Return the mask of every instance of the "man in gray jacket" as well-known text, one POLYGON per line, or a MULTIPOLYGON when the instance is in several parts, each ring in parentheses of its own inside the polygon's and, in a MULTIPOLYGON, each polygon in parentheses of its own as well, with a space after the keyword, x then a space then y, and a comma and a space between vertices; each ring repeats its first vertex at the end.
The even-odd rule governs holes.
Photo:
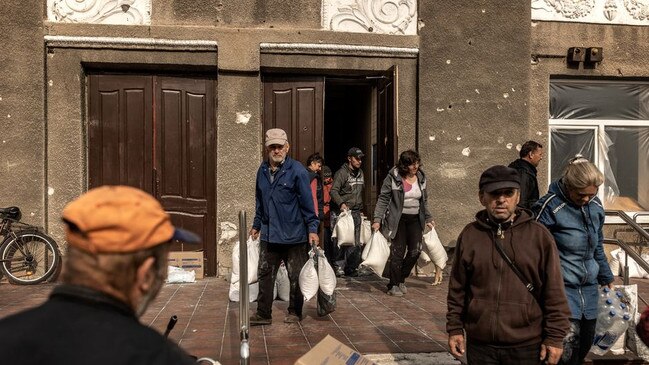
POLYGON ((351 212, 354 222, 355 245, 340 247, 338 257, 334 264, 337 276, 347 275, 348 276, 358 276, 357 269, 361 262, 360 230, 361 220, 360 214, 363 207, 364 175, 362 170, 360 169, 364 155, 360 148, 353 147, 348 150, 348 161, 335 173, 330 194, 333 203, 332 208, 337 216, 343 211, 347 210, 351 212))

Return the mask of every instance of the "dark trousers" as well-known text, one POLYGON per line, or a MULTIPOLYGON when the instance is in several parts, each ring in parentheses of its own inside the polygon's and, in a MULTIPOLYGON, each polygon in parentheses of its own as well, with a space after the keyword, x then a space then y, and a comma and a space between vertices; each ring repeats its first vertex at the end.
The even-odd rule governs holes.
MULTIPOLYGON (((362 252, 362 248, 360 244, 360 238, 361 218, 359 210, 352 210, 351 212, 354 224, 354 228, 355 244, 352 246, 344 246, 338 247, 338 252, 336 255, 336 266, 343 268, 346 275, 354 274, 362 261, 361 256, 362 252)), ((337 242, 333 243, 337 246, 337 242)))
POLYGON ((596 325, 596 319, 588 320, 582 317, 581 320, 570 319, 570 329, 563 341, 563 353, 559 364, 566 365, 575 365, 582 364, 589 351, 592 346, 594 338, 596 325))
POLYGON ((299 287, 299 275, 301 270, 308 259, 309 245, 305 243, 293 244, 276 244, 260 241, 260 255, 258 269, 259 288, 257 314, 263 318, 272 318, 272 305, 274 298, 274 286, 277 274, 281 261, 284 261, 287 269, 290 282, 290 292, 288 313, 301 316, 303 307, 304 299, 299 287))
POLYGON ((393 286, 403 283, 409 275, 416 263, 421 251, 422 229, 419 220, 419 215, 402 214, 399 222, 397 231, 390 247, 390 254, 384 275, 390 280, 388 286, 389 290, 393 286))
POLYGON ((508 348, 500 348, 485 344, 480 344, 467 340, 467 365, 537 365, 543 363, 539 360, 541 343, 527 346, 508 348))
POLYGON ((332 228, 325 226, 324 229, 323 245, 324 247, 325 256, 330 264, 330 265, 334 266, 334 262, 337 254, 337 247, 334 241, 331 236, 332 234, 332 228))

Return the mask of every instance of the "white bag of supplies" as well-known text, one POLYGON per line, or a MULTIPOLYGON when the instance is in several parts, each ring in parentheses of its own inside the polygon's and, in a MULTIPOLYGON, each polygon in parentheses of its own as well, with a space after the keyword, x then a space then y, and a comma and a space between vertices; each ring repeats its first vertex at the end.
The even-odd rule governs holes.
POLYGON ((379 232, 375 232, 372 236, 369 245, 371 245, 368 250, 365 260, 361 264, 361 266, 370 267, 378 276, 382 276, 385 266, 390 254, 390 249, 386 238, 379 232))
POLYGON ((337 283, 337 279, 333 269, 326 258, 323 250, 318 248, 318 268, 317 272, 318 276, 319 287, 325 294, 330 296, 333 295, 337 283))
POLYGON ((299 285, 305 301, 309 300, 316 295, 319 287, 318 274, 315 268, 314 261, 314 255, 313 251, 309 251, 309 258, 303 267, 300 272, 299 279, 299 285))
POLYGON ((351 246, 355 245, 354 227, 354 223, 352 215, 349 210, 345 210, 340 213, 337 219, 333 231, 332 238, 336 238, 338 246, 351 246))
MULTIPOLYGON (((250 284, 254 283, 258 281, 258 267, 260 252, 259 239, 253 239, 250 235, 247 242, 248 262, 248 283, 250 284)), ((239 252, 239 242, 236 242, 233 248, 232 255, 232 265, 233 263, 232 273, 238 277, 240 276, 240 272, 239 261, 240 257, 239 252)))

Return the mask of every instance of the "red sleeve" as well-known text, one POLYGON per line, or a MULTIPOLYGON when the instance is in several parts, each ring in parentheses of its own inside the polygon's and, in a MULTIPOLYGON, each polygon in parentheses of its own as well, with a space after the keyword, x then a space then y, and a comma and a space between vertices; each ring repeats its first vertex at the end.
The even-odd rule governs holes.
POLYGON ((314 206, 315 211, 317 217, 319 209, 317 198, 317 179, 312 179, 310 184, 311 188, 312 195, 314 206))

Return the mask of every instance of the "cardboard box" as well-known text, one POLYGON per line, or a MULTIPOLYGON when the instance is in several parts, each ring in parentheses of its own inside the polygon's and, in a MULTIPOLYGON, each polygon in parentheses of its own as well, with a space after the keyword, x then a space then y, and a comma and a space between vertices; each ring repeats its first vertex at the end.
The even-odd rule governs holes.
POLYGON ((330 335, 328 335, 308 352, 297 360, 294 365, 316 365, 320 364, 333 365, 376 365, 374 362, 362 356, 362 355, 343 344, 330 335))
POLYGON ((173 251, 169 253, 168 265, 173 266, 179 267, 186 270, 194 270, 196 279, 202 279, 204 275, 204 267, 203 252, 179 251, 173 251))

